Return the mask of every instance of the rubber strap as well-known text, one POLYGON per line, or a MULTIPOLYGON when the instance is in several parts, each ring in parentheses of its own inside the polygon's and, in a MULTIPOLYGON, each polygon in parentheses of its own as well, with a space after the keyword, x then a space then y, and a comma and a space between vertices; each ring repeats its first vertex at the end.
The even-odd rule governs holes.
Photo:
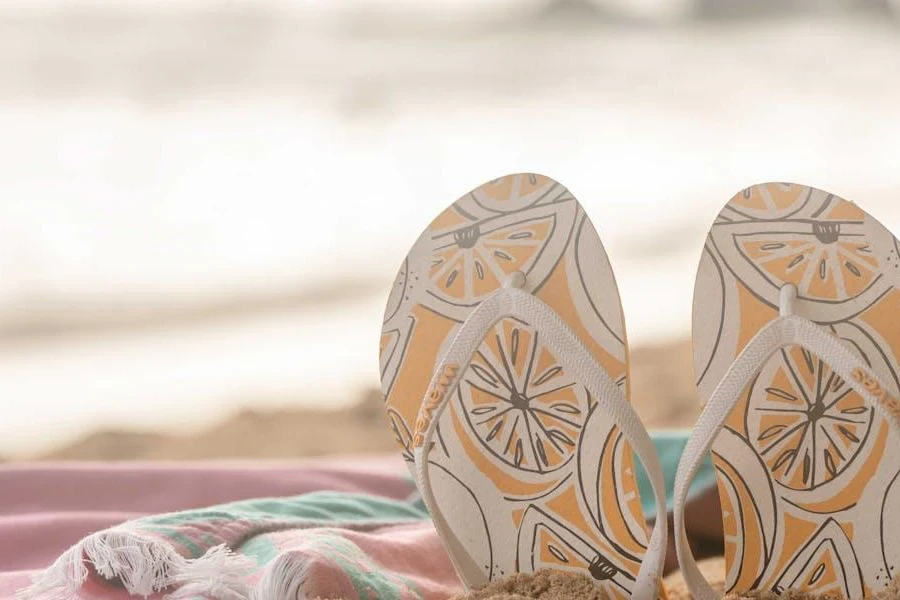
POLYGON ((790 303, 782 301, 782 315, 768 324, 751 340, 729 368, 710 398, 697 423, 684 450, 676 476, 674 513, 676 545, 680 567, 692 595, 696 600, 718 600, 722 596, 712 588, 701 573, 687 539, 684 514, 690 484, 728 417, 750 384, 771 357, 783 347, 795 345, 800 346, 815 354, 851 387, 897 428, 898 424, 897 412, 888 405, 897 402, 885 393, 889 389, 847 345, 828 330, 805 318, 792 314, 790 303))
POLYGON ((460 328, 435 371, 428 393, 422 403, 416 425, 415 455, 415 463, 419 489, 440 533, 447 527, 440 515, 429 481, 428 458, 437 425, 459 380, 494 323, 507 316, 521 318, 543 334, 547 344, 565 366, 598 402, 597 408, 620 429, 648 473, 655 496, 657 517, 644 559, 635 582, 632 598, 639 600, 653 600, 657 597, 664 564, 667 541, 667 513, 664 478, 656 450, 644 425, 609 374, 598 364, 589 351, 566 324, 549 306, 525 291, 513 287, 500 289, 478 306, 460 328))

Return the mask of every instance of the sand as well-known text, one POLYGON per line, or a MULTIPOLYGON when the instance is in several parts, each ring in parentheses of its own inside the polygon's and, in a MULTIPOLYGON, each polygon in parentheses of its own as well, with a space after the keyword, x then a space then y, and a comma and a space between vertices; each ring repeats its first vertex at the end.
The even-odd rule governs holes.
MULTIPOLYGON (((493 583, 481 589, 470 591, 459 595, 452 600, 580 600, 605 599, 606 597, 593 583, 588 576, 577 574, 565 574, 548 570, 544 570, 533 574, 515 574, 493 583)), ((721 592, 723 588, 722 582, 724 577, 724 559, 719 557, 706 560, 698 563, 701 570, 717 591, 721 592)), ((664 579, 669 600, 689 600, 691 596, 680 573, 675 573, 664 579)))
MULTIPOLYGON (((350 408, 335 410, 284 409, 267 411, 246 409, 230 416, 213 427, 187 435, 173 435, 166 432, 142 432, 122 430, 96 431, 73 443, 26 459, 33 460, 184 460, 242 458, 293 458, 391 451, 397 448, 381 407, 381 396, 377 390, 370 389, 360 393, 359 400, 350 408)), ((632 398, 641 417, 650 428, 667 428, 690 427, 700 412, 694 383, 689 340, 681 340, 633 349, 631 359, 632 398)))
MULTIPOLYGON (((515 574, 490 584, 484 588, 459 595, 452 600, 589 600, 606 598, 588 576, 577 574, 566 574, 550 571, 542 571, 532 574, 515 574)), ((780 595, 770 591, 753 592, 749 594, 727 594, 725 600, 840 600, 841 595, 811 593, 798 590, 788 590, 780 595)), ((724 576, 724 558, 718 557, 699 562, 700 570, 718 593, 722 593, 724 576)), ((665 578, 664 582, 669 600, 688 600, 692 597, 680 573, 674 573, 665 578)), ((900 596, 900 576, 886 589, 870 598, 874 600, 897 600, 900 596)))

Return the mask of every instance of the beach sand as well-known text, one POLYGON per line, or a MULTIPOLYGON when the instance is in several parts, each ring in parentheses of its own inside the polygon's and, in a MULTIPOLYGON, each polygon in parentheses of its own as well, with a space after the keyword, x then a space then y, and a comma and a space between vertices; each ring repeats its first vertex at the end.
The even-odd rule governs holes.
MULTIPOLYGON (((70 444, 26 458, 26 460, 183 460, 239 458, 276 459, 392 451, 397 447, 381 407, 381 394, 373 389, 361 393, 357 402, 348 407, 335 410, 319 409, 268 410, 245 409, 233 414, 211 427, 185 435, 174 435, 161 432, 139 432, 120 429, 95 431, 70 444)), ((690 427, 700 412, 694 383, 689 340, 680 340, 653 346, 639 346, 631 352, 632 399, 647 427, 665 429, 690 427)))

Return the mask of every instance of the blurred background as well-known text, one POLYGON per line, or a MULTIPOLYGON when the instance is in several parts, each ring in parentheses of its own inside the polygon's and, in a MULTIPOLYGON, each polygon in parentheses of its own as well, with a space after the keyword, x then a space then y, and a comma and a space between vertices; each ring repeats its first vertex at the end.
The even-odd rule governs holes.
POLYGON ((689 426, 698 413, 688 340, 693 279, 706 231, 722 204, 738 190, 758 181, 794 181, 826 189, 860 203, 892 230, 900 232, 900 5, 886 0, 162 0, 6 0, 0 3, 0 455, 3 459, 283 457, 393 449, 391 436, 379 408, 377 353, 381 314, 394 274, 409 247, 430 219, 462 193, 497 175, 521 171, 543 172, 565 183, 586 207, 600 232, 617 274, 633 351, 635 403, 650 426, 689 426))

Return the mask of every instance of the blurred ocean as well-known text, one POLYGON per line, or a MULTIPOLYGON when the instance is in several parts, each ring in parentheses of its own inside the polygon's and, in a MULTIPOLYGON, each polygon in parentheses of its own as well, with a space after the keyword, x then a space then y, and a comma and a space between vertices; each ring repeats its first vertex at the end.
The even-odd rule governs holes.
POLYGON ((462 3, 286 2, 78 4, 46 0, 0 6, 0 455, 35 452, 102 426, 188 431, 246 405, 348 404, 377 382, 377 345, 383 301, 404 253, 432 217, 456 197, 491 177, 520 170, 546 173, 566 184, 588 209, 614 263, 633 345, 688 335, 694 272, 707 228, 721 205, 737 190, 763 180, 795 181, 821 187, 857 201, 897 232, 900 226, 900 29, 880 13, 840 13, 647 25, 617 22, 582 8, 546 11, 539 2, 462 3))

